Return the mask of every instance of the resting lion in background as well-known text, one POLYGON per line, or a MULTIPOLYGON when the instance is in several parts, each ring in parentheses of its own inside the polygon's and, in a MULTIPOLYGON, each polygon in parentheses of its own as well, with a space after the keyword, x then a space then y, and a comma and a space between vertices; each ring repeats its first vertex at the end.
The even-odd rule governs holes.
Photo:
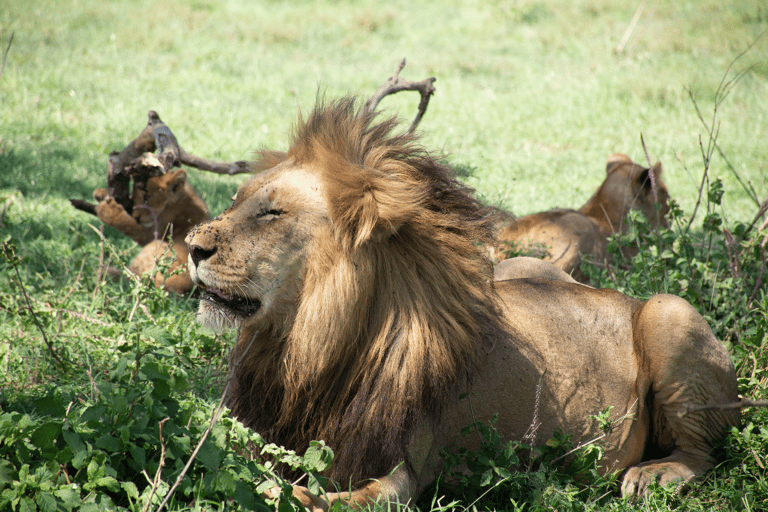
MULTIPOLYGON (((149 178, 144 189, 136 186, 133 197, 134 207, 132 216, 103 189, 96 189, 92 195, 98 202, 95 208, 97 215, 101 221, 131 238, 143 248, 130 264, 129 270, 137 275, 156 271, 158 261, 165 257, 173 257, 174 260, 169 269, 169 274, 180 267, 186 266, 188 253, 185 238, 193 226, 209 220, 210 216, 206 205, 187 181, 186 170, 179 169, 159 176, 149 178), (173 246, 168 241, 169 236, 173 246)), ((186 294, 194 288, 188 272, 185 267, 181 273, 171 275, 166 279, 162 273, 156 272, 154 279, 155 285, 178 294, 186 294)), ((110 274, 119 275, 119 270, 110 269, 110 274)))
POLYGON ((659 294, 645 303, 612 290, 598 290, 562 279, 490 280, 491 264, 475 241, 492 240, 487 211, 438 159, 420 148, 412 135, 393 135, 395 120, 374 124, 374 115, 357 109, 352 98, 320 105, 296 129, 289 151, 278 158, 267 152, 268 164, 239 188, 231 206, 218 217, 193 229, 188 236, 191 279, 204 289, 198 319, 214 327, 230 321, 239 326, 227 402, 234 416, 272 442, 302 453, 313 439, 324 439, 336 454, 328 474, 344 490, 316 496, 297 486, 293 493, 309 508, 320 511, 339 499, 363 506, 377 500, 409 502, 443 469, 439 451, 446 444, 477 449, 477 436, 460 437, 460 430, 475 421, 487 422, 498 412, 497 429, 506 439, 522 439, 535 417, 541 421, 534 442, 545 443, 559 427, 573 436, 574 443, 591 439, 599 427, 588 417, 612 406, 611 419, 627 416, 603 440, 602 471, 624 470, 622 494, 643 494, 654 477, 662 484, 694 478, 715 466, 710 450, 739 419, 738 411, 709 409, 691 412, 691 407, 737 400, 736 376, 730 359, 704 320, 689 303, 675 296, 659 294))
MULTIPOLYGON (((560 208, 516 218, 505 220, 498 230, 497 237, 500 241, 514 242, 517 246, 524 249, 541 248, 546 250, 545 259, 572 276, 578 281, 585 282, 587 278, 580 269, 583 256, 588 256, 599 265, 609 258, 608 239, 613 233, 626 233, 627 226, 625 219, 630 210, 640 211, 648 220, 651 227, 667 226, 666 216, 669 211, 667 189, 661 177, 662 167, 661 162, 649 169, 632 162, 628 156, 617 153, 608 159, 606 167, 607 177, 589 201, 578 210, 560 208)), ((637 249, 622 247, 622 254, 629 259, 637 254, 637 249)))

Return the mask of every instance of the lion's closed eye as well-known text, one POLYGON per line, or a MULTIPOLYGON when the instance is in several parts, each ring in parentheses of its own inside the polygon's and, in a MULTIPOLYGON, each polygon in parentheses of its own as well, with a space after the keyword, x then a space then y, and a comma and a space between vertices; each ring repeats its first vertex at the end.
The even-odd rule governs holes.
POLYGON ((271 210, 266 210, 259 212, 256 216, 257 219, 261 221, 267 221, 281 216, 284 212, 279 209, 269 209, 271 210))

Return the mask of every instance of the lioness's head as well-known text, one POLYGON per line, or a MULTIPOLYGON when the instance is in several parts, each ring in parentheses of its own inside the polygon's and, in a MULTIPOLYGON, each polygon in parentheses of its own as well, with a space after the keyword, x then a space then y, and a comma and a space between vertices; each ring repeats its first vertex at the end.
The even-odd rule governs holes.
MULTIPOLYGON (((621 154, 614 154, 608 160, 606 166, 607 177, 594 196, 601 198, 600 204, 616 208, 615 219, 623 219, 631 209, 640 211, 648 220, 651 227, 668 226, 666 217, 670 209, 668 205, 669 193, 661 175, 663 170, 662 165, 659 161, 651 168, 646 168, 633 162, 628 156, 621 154)), ((617 224, 613 229, 619 229, 617 224)))

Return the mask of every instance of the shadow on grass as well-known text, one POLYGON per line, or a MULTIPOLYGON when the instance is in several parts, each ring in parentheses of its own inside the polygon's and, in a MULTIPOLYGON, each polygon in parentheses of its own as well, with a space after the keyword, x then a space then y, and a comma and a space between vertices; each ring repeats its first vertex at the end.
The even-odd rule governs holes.
MULTIPOLYGON (((0 147, 0 189, 16 189, 28 198, 48 197, 52 195, 66 199, 73 198, 90 198, 97 181, 97 177, 91 172, 84 171, 83 167, 89 169, 98 168, 98 163, 83 156, 78 148, 55 144, 47 144, 36 148, 20 146, 14 147, 0 147), (78 179, 77 176, 87 174, 86 179, 78 179)), ((105 169, 98 178, 101 182, 105 180, 106 168, 104 163, 105 169)))

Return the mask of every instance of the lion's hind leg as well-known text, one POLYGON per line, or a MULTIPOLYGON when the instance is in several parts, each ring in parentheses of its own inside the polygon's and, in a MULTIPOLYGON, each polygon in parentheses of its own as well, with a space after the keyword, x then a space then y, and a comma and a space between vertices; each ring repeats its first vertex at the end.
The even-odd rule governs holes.
POLYGON ((166 241, 156 240, 143 247, 141 251, 132 262, 129 267, 130 271, 139 276, 149 273, 154 273, 152 279, 157 287, 182 295, 191 291, 193 287, 189 274, 186 268, 187 255, 186 246, 173 246, 180 248, 176 252, 166 241), (184 265, 183 271, 179 274, 175 274, 168 277, 158 271, 158 262, 164 258, 174 258, 168 270, 169 273, 184 265))
POLYGON ((722 439, 730 427, 739 424, 738 410, 692 409, 702 406, 734 402, 738 399, 736 376, 731 360, 705 321, 687 301, 673 295, 659 295, 651 298, 635 313, 633 320, 634 343, 644 376, 649 379, 649 395, 646 400, 651 418, 651 431, 645 456, 655 457, 627 470, 623 480, 622 495, 644 494, 651 483, 656 479, 661 485, 688 481, 712 469, 716 463, 711 451, 715 443, 722 439))

